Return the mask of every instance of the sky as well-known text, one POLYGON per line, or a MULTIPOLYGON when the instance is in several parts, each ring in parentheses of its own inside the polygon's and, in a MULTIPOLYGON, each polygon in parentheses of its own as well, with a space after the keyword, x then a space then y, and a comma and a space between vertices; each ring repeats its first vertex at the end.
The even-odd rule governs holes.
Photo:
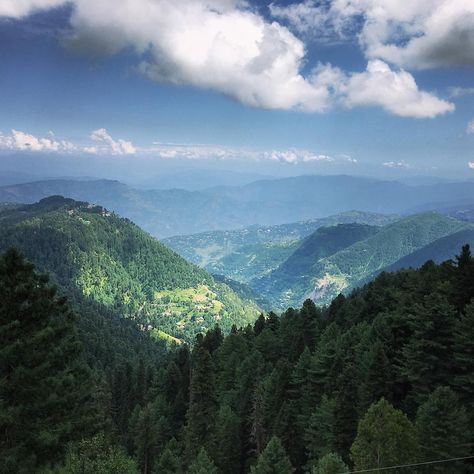
POLYGON ((0 0, 0 169, 19 169, 31 173, 122 177, 135 174, 147 175, 165 170, 205 167, 277 175, 294 175, 306 173, 373 175, 393 178, 412 174, 474 179, 474 2, 470 0, 311 0, 298 1, 186 0, 0 0))

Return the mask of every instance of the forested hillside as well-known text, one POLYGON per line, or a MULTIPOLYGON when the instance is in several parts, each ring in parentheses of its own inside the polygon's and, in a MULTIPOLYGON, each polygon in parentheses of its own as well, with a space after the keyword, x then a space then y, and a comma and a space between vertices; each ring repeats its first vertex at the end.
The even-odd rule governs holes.
POLYGON ((346 293, 369 280, 386 268, 401 268, 411 266, 417 267, 429 259, 440 261, 453 257, 459 246, 470 241, 468 237, 462 233, 453 238, 458 232, 474 230, 473 224, 432 212, 409 216, 366 234, 356 232, 357 226, 340 226, 319 230, 305 241, 292 255, 275 270, 262 278, 253 280, 250 285, 277 308, 283 309, 289 306, 298 306, 307 298, 311 298, 319 304, 327 304, 342 291, 346 293), (453 235, 452 239, 446 238, 453 235))
POLYGON ((455 260, 438 265, 428 261, 421 269, 384 273, 351 295, 334 299, 329 307, 321 309, 308 299, 300 310, 289 309, 280 316, 272 313, 224 337, 219 327, 197 337, 191 353, 185 345, 151 365, 142 361, 134 368, 129 363, 111 373, 110 385, 91 384, 93 375, 84 364, 74 331, 75 320, 66 304, 14 251, 0 258, 0 294, 3 302, 0 313, 0 369, 4 381, 1 386, 0 425, 5 436, 0 442, 1 472, 108 473, 219 473, 286 474, 295 473, 328 474, 387 468, 394 472, 468 474, 473 469, 474 382, 474 260, 467 245, 455 260), (42 365, 31 364, 30 357, 41 357, 42 365), (419 464, 404 470, 395 466, 419 464), (22 343, 28 351, 15 350, 22 343), (18 415, 23 422, 13 422, 18 415))
POLYGON ((206 232, 198 234, 171 237, 163 240, 164 243, 188 260, 202 267, 215 274, 222 274, 237 281, 248 283, 253 279, 261 277, 275 269, 287 259, 299 246, 305 238, 320 228, 338 225, 355 223, 376 226, 386 225, 397 220, 398 216, 356 211, 351 211, 322 218, 273 226, 253 226, 242 229, 223 231, 206 232))
MULTIPOLYGON (((154 439, 142 450, 143 445, 132 439, 143 472, 178 472, 255 473, 279 472, 343 473, 350 469, 369 469, 468 456, 472 454, 474 399, 474 362, 473 353, 474 327, 474 260, 466 246, 457 260, 438 266, 429 261, 419 270, 404 270, 394 274, 382 274, 373 282, 346 298, 338 296, 327 309, 320 310, 308 300, 300 310, 289 309, 279 317, 272 313, 243 329, 235 329, 225 338, 218 328, 199 338, 190 356, 191 378, 182 370, 182 353, 163 371, 163 379, 150 389, 136 416, 133 433, 153 433, 154 439), (190 393, 183 406, 176 410, 176 394, 190 393)), ((471 472, 468 462, 459 461, 444 465, 430 465, 425 472, 458 474, 471 472)))
POLYGON ((0 251, 15 246, 42 271, 50 273, 53 280, 68 294, 79 292, 83 299, 102 306, 115 314, 131 320, 150 331, 157 338, 187 340, 192 342, 196 333, 211 328, 218 322, 226 332, 234 324, 243 325, 253 321, 258 314, 258 307, 251 301, 243 301, 226 285, 216 281, 206 272, 190 264, 129 221, 118 217, 101 207, 58 197, 49 197, 36 204, 4 209, 0 214, 0 251))

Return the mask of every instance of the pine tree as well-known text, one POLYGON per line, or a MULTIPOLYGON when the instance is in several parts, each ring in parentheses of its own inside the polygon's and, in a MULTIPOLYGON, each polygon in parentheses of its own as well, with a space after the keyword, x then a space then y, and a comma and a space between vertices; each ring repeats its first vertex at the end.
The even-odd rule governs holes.
POLYGON ((274 436, 259 457, 256 465, 251 467, 251 474, 290 474, 294 471, 279 438, 274 436))
POLYGON ((358 415, 357 411, 358 401, 356 373, 356 369, 353 364, 349 364, 344 367, 342 372, 337 381, 337 387, 334 399, 335 404, 334 417, 334 437, 335 451, 345 459, 356 434, 357 429, 358 415))
POLYGON ((135 461, 127 456, 124 450, 120 447, 111 443, 103 434, 99 434, 90 439, 83 440, 70 446, 64 465, 52 471, 53 473, 68 474, 110 474, 114 473, 127 474, 138 474, 139 470, 135 461))
POLYGON ((82 437, 95 430, 89 387, 92 381, 82 358, 81 347, 75 329, 75 319, 65 299, 58 296, 55 288, 49 286, 47 277, 36 274, 33 265, 27 263, 16 250, 9 250, 0 260, 0 433, 0 472, 5 473, 34 472, 40 466, 60 459, 68 442, 82 437))
POLYGON ((217 474, 218 470, 213 462, 209 457, 205 449, 201 448, 196 459, 195 460, 188 469, 187 474, 217 474))
POLYGON ((133 443, 135 450, 141 469, 144 474, 149 473, 156 461, 157 455, 163 448, 166 442, 170 438, 171 430, 168 418, 169 414, 169 407, 164 397, 159 395, 152 403, 150 402, 143 407, 137 406, 131 419, 131 425, 129 430, 133 437, 133 443))
POLYGON ((392 385, 393 377, 391 365, 386 355, 382 342, 378 339, 371 347, 366 355, 362 376, 363 380, 359 391, 360 405, 359 412, 365 413, 369 406, 382 398, 390 400, 392 391, 392 385))
POLYGON ((452 377, 453 368, 452 347, 454 326, 456 315, 455 310, 442 294, 435 294, 426 299, 423 306, 417 305, 417 313, 410 318, 413 331, 413 335, 403 351, 404 361, 402 372, 414 388, 411 397, 416 403, 424 402, 432 389, 452 377))
POLYGON ((201 345, 197 345, 193 352, 193 364, 190 389, 190 402, 187 414, 187 422, 185 432, 185 456, 188 463, 193 460, 198 451, 200 446, 207 446, 210 440, 210 436, 214 428, 217 408, 217 404, 215 391, 214 370, 212 360, 208 351, 201 345))
POLYGON ((240 420, 228 405, 224 405, 220 408, 217 420, 214 445, 215 447, 215 461, 221 472, 232 474, 238 474, 240 470, 240 457, 241 453, 240 430, 240 420))
POLYGON ((341 458, 337 454, 333 453, 328 453, 320 459, 316 466, 311 470, 311 474, 342 474, 349 471, 348 467, 341 458))
POLYGON ((456 306, 461 312, 465 307, 474 297, 474 259, 471 253, 469 244, 462 247, 460 255, 456 257, 457 269, 456 274, 456 306))
MULTIPOLYGON (((416 418, 416 423, 419 439, 422 461, 470 456, 471 452, 473 431, 468 418, 465 408, 460 404, 458 399, 452 390, 446 387, 440 387, 431 394, 426 402, 419 407, 416 418)), ((461 474, 467 471, 463 462, 449 464, 449 474, 461 474)), ((447 466, 440 464, 430 466, 423 471, 427 473, 441 474, 446 472, 447 466)))
MULTIPOLYGON (((401 411, 395 409, 384 398, 377 403, 372 405, 359 423, 357 435, 351 449, 352 456, 355 466, 355 470, 373 469, 417 462, 419 449, 415 427, 401 411)), ((404 469, 392 469, 393 474, 405 474, 404 469)))
POLYGON ((334 450, 336 445, 335 441, 334 424, 336 405, 334 399, 330 399, 324 394, 320 404, 310 418, 308 426, 305 433, 305 444, 308 456, 308 467, 316 465, 317 461, 334 450))
POLYGON ((179 455, 179 447, 177 442, 173 437, 168 443, 162 452, 159 458, 155 464, 154 472, 158 474, 182 474, 182 470, 179 455))
POLYGON ((474 302, 466 307, 465 314, 461 314, 455 324, 454 332, 453 351, 453 357, 455 365, 455 370, 453 380, 453 386, 463 402, 468 407, 471 414, 471 421, 474 422, 474 302))

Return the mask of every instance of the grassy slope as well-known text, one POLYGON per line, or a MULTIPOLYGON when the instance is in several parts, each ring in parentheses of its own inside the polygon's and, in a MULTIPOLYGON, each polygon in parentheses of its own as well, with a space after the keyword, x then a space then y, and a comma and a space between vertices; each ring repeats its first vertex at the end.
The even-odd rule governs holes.
POLYGON ((190 264, 129 221, 107 212, 102 208, 57 197, 47 199, 39 203, 11 210, 7 209, 0 214, 0 251, 14 244, 43 271, 51 273, 58 284, 65 288, 77 288, 85 296, 150 328, 156 328, 179 338, 192 339, 195 333, 213 326, 218 321, 227 331, 233 323, 240 325, 253 321, 258 312, 257 306, 249 301, 243 301, 226 285, 215 281, 207 272, 190 264))

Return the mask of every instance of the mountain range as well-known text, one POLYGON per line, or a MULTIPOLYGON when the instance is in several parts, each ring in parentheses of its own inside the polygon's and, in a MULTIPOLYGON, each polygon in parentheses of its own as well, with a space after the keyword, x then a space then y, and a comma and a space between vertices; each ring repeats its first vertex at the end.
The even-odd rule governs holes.
POLYGON ((0 187, 0 202, 32 203, 51 195, 61 195, 78 200, 99 204, 131 220, 153 235, 159 238, 217 230, 237 229, 255 225, 267 226, 318 218, 353 210, 390 214, 408 214, 417 209, 435 209, 474 202, 474 182, 444 182, 425 185, 409 185, 398 182, 340 175, 336 176, 301 176, 289 178, 260 180, 241 186, 222 186, 193 191, 179 189, 153 190, 137 189, 117 181, 103 180, 74 180, 58 179, 11 185, 0 187))

